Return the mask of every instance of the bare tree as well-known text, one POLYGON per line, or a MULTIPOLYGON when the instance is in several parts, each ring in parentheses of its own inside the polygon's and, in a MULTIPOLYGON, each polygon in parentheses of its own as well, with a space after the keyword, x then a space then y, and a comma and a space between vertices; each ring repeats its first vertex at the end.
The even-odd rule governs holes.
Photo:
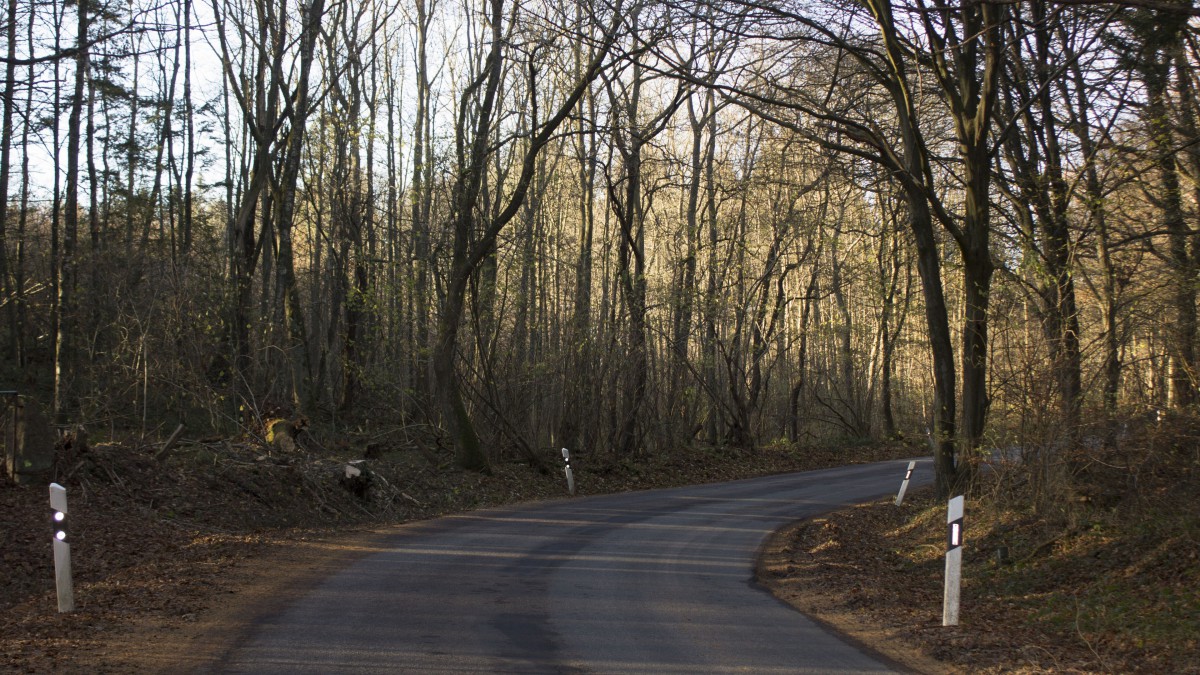
POLYGON ((497 97, 506 60, 506 25, 504 0, 491 0, 488 10, 489 48, 482 70, 475 75, 460 100, 455 131, 457 171, 450 195, 451 251, 444 298, 438 320, 433 352, 433 368, 443 418, 452 436, 460 467, 471 470, 490 472, 490 461, 481 444, 462 395, 462 385, 455 362, 468 282, 484 258, 490 254, 501 231, 517 215, 534 178, 538 156, 582 98, 607 61, 621 22, 621 4, 611 8, 611 22, 603 33, 592 60, 547 117, 541 117, 543 91, 538 90, 536 75, 527 82, 532 130, 519 155, 519 172, 503 206, 481 222, 478 210, 490 153, 493 149, 497 97))

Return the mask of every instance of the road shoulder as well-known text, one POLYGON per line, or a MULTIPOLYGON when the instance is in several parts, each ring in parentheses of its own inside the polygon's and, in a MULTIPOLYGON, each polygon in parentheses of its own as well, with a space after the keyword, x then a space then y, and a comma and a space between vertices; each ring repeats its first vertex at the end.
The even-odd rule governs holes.
POLYGON ((806 530, 821 528, 830 521, 825 518, 813 518, 794 522, 772 534, 761 548, 756 570, 756 581, 776 598, 829 629, 911 671, 931 675, 939 675, 966 672, 949 664, 934 659, 908 638, 903 623, 881 620, 878 614, 856 611, 848 604, 845 585, 854 577, 853 563, 836 560, 835 556, 821 556, 821 551, 811 552, 798 545, 804 539, 806 530))
POLYGON ((349 531, 323 532, 269 540, 245 559, 222 565, 211 573, 215 587, 204 606, 196 611, 176 617, 141 618, 97 649, 97 661, 116 672, 165 673, 221 673, 223 662, 242 642, 253 635, 256 624, 287 606, 329 575, 378 550, 385 533, 379 530, 358 529, 349 531))

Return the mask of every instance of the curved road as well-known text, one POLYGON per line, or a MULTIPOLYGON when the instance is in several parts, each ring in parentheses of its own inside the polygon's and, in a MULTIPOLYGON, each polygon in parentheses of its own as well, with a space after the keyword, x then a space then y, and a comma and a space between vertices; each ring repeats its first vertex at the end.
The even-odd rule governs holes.
MULTIPOLYGON (((548 673, 763 673, 892 672, 895 667, 860 649, 774 599, 752 580, 758 548, 774 530, 793 520, 897 491, 907 462, 893 461, 702 486, 573 499, 476 512, 402 527, 382 540, 379 550, 327 578, 290 606, 257 622, 255 629, 228 653, 219 667, 220 672, 251 673, 409 672, 548 673)), ((921 461, 913 479, 916 484, 929 481, 929 462, 921 461)))

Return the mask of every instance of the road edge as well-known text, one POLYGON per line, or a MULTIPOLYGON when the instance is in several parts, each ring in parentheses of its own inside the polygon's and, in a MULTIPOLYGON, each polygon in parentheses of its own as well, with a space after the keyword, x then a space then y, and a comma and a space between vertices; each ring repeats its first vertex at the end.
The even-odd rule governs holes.
POLYGON ((811 591, 785 587, 787 555, 797 530, 822 513, 792 521, 771 533, 762 543, 757 551, 753 583, 781 603, 804 615, 824 630, 901 672, 929 675, 957 675, 963 671, 929 656, 916 647, 902 643, 887 627, 872 623, 869 616, 848 611, 830 611, 822 595, 811 591))

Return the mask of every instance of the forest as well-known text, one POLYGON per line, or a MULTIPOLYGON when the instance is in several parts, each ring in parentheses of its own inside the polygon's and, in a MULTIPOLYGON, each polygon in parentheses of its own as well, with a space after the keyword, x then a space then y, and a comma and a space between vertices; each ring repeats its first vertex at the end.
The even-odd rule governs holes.
POLYGON ((1191 0, 1100 2, 901 0, 567 0, 411 0, 8 0, 4 17, 0 210, 0 382, 37 402, 55 422, 111 434, 164 435, 182 421, 193 434, 258 431, 269 417, 386 431, 474 471, 568 447, 579 456, 644 457, 696 445, 760 450, 780 445, 907 438, 936 456, 938 492, 950 493, 992 447, 1018 448, 1028 461, 1067 467, 1063 455, 1116 442, 1129 424, 1191 409, 1197 404, 1197 297, 1200 266, 1200 48, 1191 0))

